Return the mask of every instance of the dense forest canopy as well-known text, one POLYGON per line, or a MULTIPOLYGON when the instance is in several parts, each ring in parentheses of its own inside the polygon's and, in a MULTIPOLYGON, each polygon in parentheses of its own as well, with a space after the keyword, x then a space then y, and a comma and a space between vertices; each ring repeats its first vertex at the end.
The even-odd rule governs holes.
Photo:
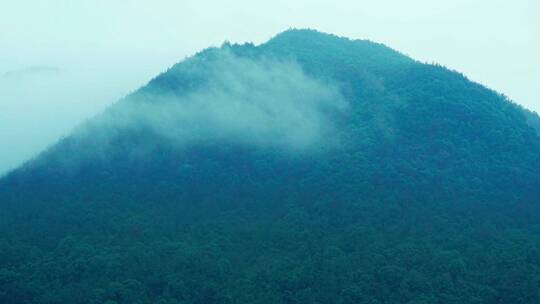
POLYGON ((0 303, 427 303, 540 303, 540 140, 538 115, 514 104, 504 96, 441 66, 421 63, 383 45, 363 40, 352 40, 311 30, 289 30, 260 45, 230 43, 203 51, 179 63, 83 125, 66 138, 0 180, 0 303))

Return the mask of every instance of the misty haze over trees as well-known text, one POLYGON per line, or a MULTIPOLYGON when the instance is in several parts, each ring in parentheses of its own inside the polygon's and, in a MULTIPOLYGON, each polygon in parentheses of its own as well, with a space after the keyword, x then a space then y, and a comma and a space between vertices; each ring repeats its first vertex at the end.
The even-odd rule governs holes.
POLYGON ((310 30, 289 30, 260 45, 224 43, 220 48, 208 48, 169 69, 77 129, 73 133, 0 180, 0 303, 422 303, 540 303, 540 118, 501 95, 439 65, 423 64, 378 43, 339 37, 310 30))

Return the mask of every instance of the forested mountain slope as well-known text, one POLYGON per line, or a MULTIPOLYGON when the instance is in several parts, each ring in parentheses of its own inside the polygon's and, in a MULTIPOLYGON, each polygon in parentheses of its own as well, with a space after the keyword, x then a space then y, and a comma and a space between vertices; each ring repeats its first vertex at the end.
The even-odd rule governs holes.
POLYGON ((361 40, 352 40, 311 30, 289 30, 260 45, 229 45, 208 49, 171 67, 31 161, 0 179, 0 303, 481 303, 538 303, 540 299, 540 138, 534 127, 534 115, 494 92, 445 67, 420 63, 383 45, 361 40))

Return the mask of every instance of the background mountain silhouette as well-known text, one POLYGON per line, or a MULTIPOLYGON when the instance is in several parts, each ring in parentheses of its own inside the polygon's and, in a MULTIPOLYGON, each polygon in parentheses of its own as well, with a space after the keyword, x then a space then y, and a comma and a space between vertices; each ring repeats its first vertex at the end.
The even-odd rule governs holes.
POLYGON ((352 40, 311 30, 289 30, 260 45, 224 43, 220 48, 209 48, 179 63, 75 130, 72 134, 0 180, 0 303, 485 303, 538 303, 540 299, 540 165, 539 116, 509 101, 506 97, 441 66, 421 63, 383 45, 363 40, 352 40))

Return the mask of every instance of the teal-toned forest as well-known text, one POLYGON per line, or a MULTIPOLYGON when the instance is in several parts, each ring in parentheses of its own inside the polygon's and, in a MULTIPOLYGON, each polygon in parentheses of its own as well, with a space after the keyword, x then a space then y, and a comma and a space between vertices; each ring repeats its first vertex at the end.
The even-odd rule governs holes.
POLYGON ((203 51, 179 63, 130 94, 31 161, 0 179, 0 303, 164 303, 354 303, 385 304, 540 303, 540 118, 500 94, 442 66, 418 62, 383 45, 363 40, 352 40, 311 30, 289 30, 260 45, 230 43, 203 51))

